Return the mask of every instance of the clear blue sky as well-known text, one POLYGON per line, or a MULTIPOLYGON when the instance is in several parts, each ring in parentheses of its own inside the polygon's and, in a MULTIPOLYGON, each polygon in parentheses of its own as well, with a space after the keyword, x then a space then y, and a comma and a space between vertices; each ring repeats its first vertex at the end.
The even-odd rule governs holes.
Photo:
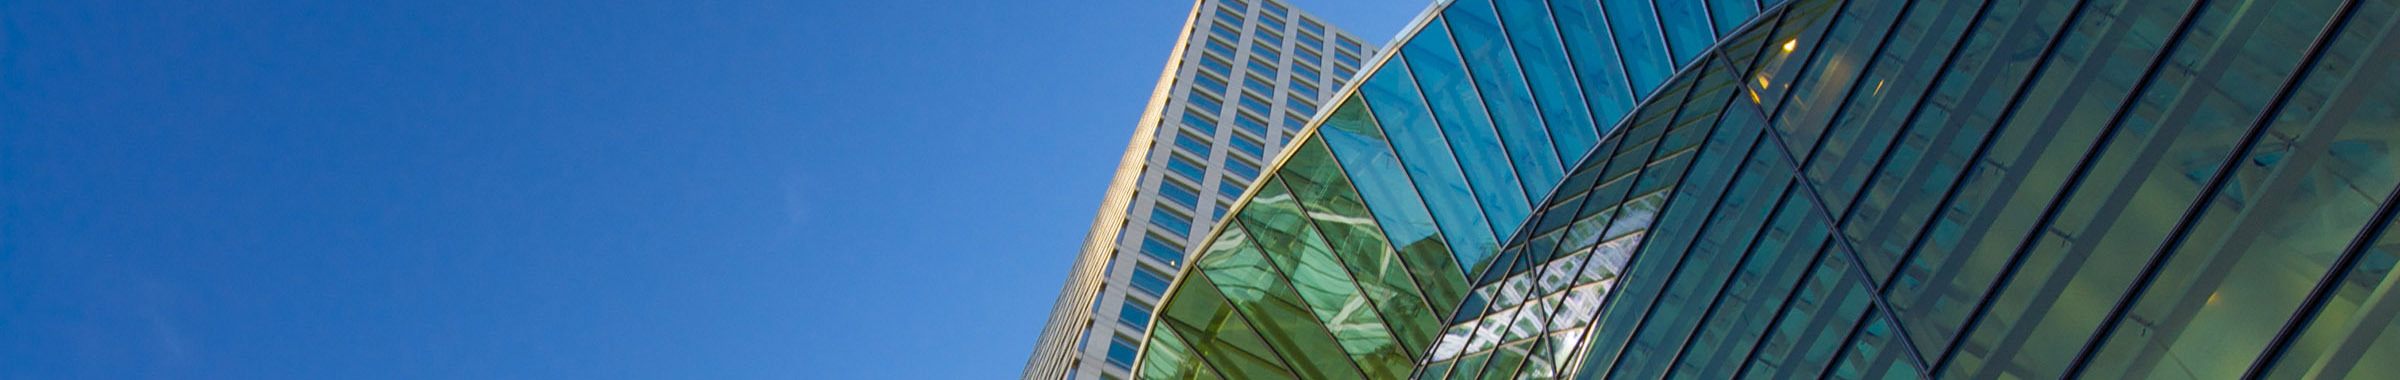
MULTIPOLYGON (((654 2, 385 0, 335 1, 0 1, 0 286, 0 379, 1010 379, 1017 375, 1190 3, 1183 1, 658 1, 654 2)), ((1381 42, 1425 5, 1418 1, 1292 1, 1381 42)))

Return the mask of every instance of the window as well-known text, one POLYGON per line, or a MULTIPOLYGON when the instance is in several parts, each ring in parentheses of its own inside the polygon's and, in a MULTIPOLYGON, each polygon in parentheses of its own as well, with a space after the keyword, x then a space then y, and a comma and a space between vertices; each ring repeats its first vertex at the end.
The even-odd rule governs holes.
POLYGON ((1253 59, 1248 61, 1249 68, 1254 73, 1260 73, 1270 77, 1276 76, 1277 71, 1273 64, 1255 59, 1253 59))
POLYGON ((1262 144, 1249 138, 1236 134, 1230 140, 1230 145, 1240 151, 1248 153, 1254 157, 1264 157, 1264 148, 1262 144))
POLYGON ((1270 0, 1268 1, 1262 2, 1262 9, 1266 10, 1269 13, 1282 17, 1289 17, 1286 8, 1270 0))
POLYGON ((1194 81, 1201 87, 1208 89, 1217 93, 1224 93, 1227 89, 1227 83, 1223 80, 1207 74, 1195 75, 1194 81))
POLYGON ((1291 98, 1287 97, 1286 100, 1285 105, 1301 112, 1310 114, 1314 114, 1317 110, 1315 105, 1307 101, 1296 98, 1291 98))
POLYGON ((1211 33, 1231 41, 1240 41, 1241 37, 1239 33, 1235 31, 1235 28, 1222 23, 1212 23, 1211 29, 1211 33))
POLYGON ((1217 110, 1222 110, 1221 100, 1207 94, 1198 92, 1192 92, 1187 98, 1188 102, 1197 107, 1213 113, 1217 110))
POLYGON ((1107 363, 1111 366, 1121 369, 1130 370, 1138 352, 1138 342, 1121 335, 1114 337, 1107 353, 1107 363))
POLYGON ((1187 151, 1204 157, 1213 152, 1213 144, 1208 141, 1204 138, 1196 136, 1190 133, 1178 133, 1175 143, 1177 146, 1187 151))
POLYGON ((1208 50, 1227 56, 1237 56, 1237 51, 1230 46, 1230 43, 1226 43, 1219 39, 1213 37, 1205 39, 1202 44, 1208 50))
POLYGON ((1299 46, 1314 48, 1324 46, 1323 41, 1314 35, 1304 33, 1298 36, 1301 40, 1299 46))
POLYGON ((1339 62, 1344 63, 1352 67, 1360 66, 1361 64, 1359 60, 1347 52, 1337 51, 1335 53, 1335 59, 1339 62))
POLYGON ((1237 10, 1247 10, 1247 6, 1246 2, 1238 0, 1227 0, 1222 3, 1227 6, 1237 10))
POLYGON ((1255 75, 1249 75, 1244 83, 1245 87, 1254 91, 1273 93, 1273 81, 1267 79, 1263 79, 1255 75))
POLYGON ((1299 21, 1300 28, 1306 31, 1318 34, 1323 34, 1325 31, 1321 24, 1306 18, 1301 18, 1299 21))
POLYGON ((1262 57, 1271 61, 1280 61, 1281 57, 1280 53, 1274 49, 1260 44, 1253 44, 1250 49, 1255 57, 1262 57))
POLYGON ((1316 87, 1306 82, 1293 82, 1291 88, 1294 93, 1301 95, 1305 98, 1311 99, 1315 99, 1319 98, 1319 93, 1316 87))
POLYGON ((1268 134, 1268 127, 1265 122, 1246 114, 1236 114, 1236 125, 1257 135, 1264 136, 1268 134))
POLYGON ((1259 27, 1267 30, 1280 31, 1285 30, 1285 25, 1283 21, 1272 15, 1261 17, 1259 27))
POLYGON ((1206 170, 1197 163, 1180 155, 1171 155, 1167 165, 1170 170, 1184 175, 1189 178, 1196 179, 1205 178, 1206 170))
POLYGON ((1258 29, 1254 34, 1261 40, 1276 45, 1281 45, 1283 41, 1283 36, 1278 32, 1262 29, 1258 29))
POLYGON ((1347 37, 1338 37, 1337 40, 1341 48, 1350 51, 1358 51, 1362 49, 1359 43, 1347 37))
POLYGON ((1159 192, 1161 196, 1178 202, 1188 208, 1196 209, 1198 201, 1198 196, 1195 190, 1189 186, 1183 184, 1176 180, 1162 178, 1163 182, 1159 192))
POLYGON ((1230 64, 1216 57, 1207 55, 1203 55, 1200 63, 1203 67, 1212 71, 1220 75, 1231 75, 1231 70, 1230 64))
POLYGON ((1140 252, 1171 265, 1179 265, 1186 249, 1155 235, 1145 234, 1144 240, 1141 244, 1140 252))
POLYGON ((1124 325, 1132 328, 1133 330, 1138 331, 1145 329, 1151 318, 1151 308, 1140 303, 1141 302, 1129 299, 1123 304, 1119 314, 1119 322, 1124 325))
POLYGON ((1135 288, 1153 297, 1161 295, 1167 290, 1170 281, 1168 276, 1146 265, 1139 265, 1132 274, 1130 284, 1135 288))
POLYGON ((1304 129, 1307 119, 1306 117, 1287 113, 1284 118, 1286 128, 1291 129, 1304 129))
POLYGON ((1231 206, 1224 203, 1218 203, 1217 206, 1214 210, 1214 220, 1222 220, 1231 206))
POLYGON ((1256 164, 1250 163, 1238 158, 1229 157, 1225 161, 1227 171, 1246 179, 1255 178, 1260 174, 1260 170, 1256 164))
POLYGON ((1339 84, 1340 78, 1349 78, 1355 73, 1347 67, 1341 66, 1335 66, 1335 73, 1337 78, 1336 82, 1339 84))
POLYGON ((1306 45, 1302 45, 1299 49, 1295 49, 1295 53, 1299 62, 1317 63, 1322 61, 1322 57, 1312 50, 1306 47, 1306 45))
POLYGON ((1187 109, 1182 118, 1183 124, 1190 128, 1200 131, 1205 134, 1214 134, 1217 121, 1203 115, 1206 111, 1194 109, 1187 109))
POLYGON ((1223 21, 1237 25, 1241 24, 1244 21, 1238 12, 1230 9, 1220 7, 1216 14, 1217 18, 1223 21))
POLYGON ((1319 72, 1315 69, 1306 65, 1296 65, 1293 67, 1295 76, 1300 77, 1312 82, 1321 80, 1319 76, 1319 72))
POLYGON ((1244 191, 1246 186, 1240 184, 1231 178, 1227 178, 1221 182, 1219 189, 1220 195, 1227 199, 1238 199, 1244 191))
POLYGON ((1261 114, 1271 114, 1272 105, 1254 93, 1245 93, 1239 100, 1240 104, 1245 108, 1261 114))
POLYGON ((1153 225, 1165 230, 1178 237, 1188 237, 1192 226, 1191 218, 1165 207, 1154 207, 1149 218, 1153 225))

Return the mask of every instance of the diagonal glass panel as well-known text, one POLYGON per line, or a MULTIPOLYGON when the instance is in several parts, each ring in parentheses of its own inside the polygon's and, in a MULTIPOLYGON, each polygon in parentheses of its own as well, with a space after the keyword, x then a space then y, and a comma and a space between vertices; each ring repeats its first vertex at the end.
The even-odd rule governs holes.
POLYGON ((1174 328, 1150 328, 1137 376, 1141 380, 1221 380, 1219 376, 1199 358, 1193 348, 1176 333, 1174 328))
MULTIPOLYGON (((1616 45, 1608 30, 1607 21, 1595 1, 1550 1, 1549 6, 1552 18, 1557 24, 1561 42, 1565 45, 1591 115, 1600 135, 1606 135, 1635 104, 1635 88, 1630 84, 1616 45)), ((1519 12, 1508 11, 1517 8, 1516 4, 1528 2, 1510 1, 1501 7, 1514 23, 1519 12)))
POLYGON ((1547 194, 1563 174, 1563 164, 1551 140, 1539 107, 1534 104, 1530 90, 1505 32, 1500 28, 1498 16, 1491 3, 1484 1, 1455 2, 1444 14, 1474 84, 1513 162, 1527 199, 1536 200, 1547 194))
POLYGON ((1453 45, 1445 23, 1438 17, 1401 49, 1415 80, 1456 159, 1489 220, 1494 236, 1510 236, 1517 224, 1529 213, 1528 194, 1547 189, 1526 189, 1520 179, 1518 171, 1538 172, 1539 167, 1531 166, 1534 161, 1511 159, 1512 147, 1502 144, 1481 101, 1459 53, 1453 45))
POLYGON ((1238 216, 1274 267, 1282 274, 1315 316, 1324 323, 1344 351, 1349 353, 1370 378, 1389 378, 1407 371, 1412 352, 1398 342, 1375 306, 1375 300, 1368 299, 1342 262, 1336 258, 1319 233, 1302 212, 1280 178, 1270 178, 1252 197, 1251 202, 1238 216))
POLYGON ((1378 73, 1368 79, 1361 89, 1374 121, 1389 142, 1432 215, 1463 273, 1478 273, 1498 251, 1498 244, 1476 198, 1443 136, 1422 98, 1405 60, 1388 60, 1378 73))
POLYGON ((1608 28, 1607 35, 1613 37, 1623 59, 1634 93, 1641 96, 1646 96, 1661 83, 1667 80, 1678 66, 1670 59, 1650 0, 1601 0, 1601 10, 1597 13, 1605 15, 1608 28))
POLYGON ((1556 26, 1541 1, 1502 1, 1498 10, 1499 21, 1504 26, 1517 60, 1521 63, 1525 78, 1530 84, 1536 106, 1546 126, 1557 156, 1565 165, 1581 158, 1597 142, 1599 130, 1595 125, 1579 85, 1574 66, 1570 65, 1556 26))
POLYGON ((1465 280, 1432 218, 1384 136, 1373 115, 1368 112, 1361 97, 1354 95, 1338 106, 1316 132, 1348 177, 1345 181, 1352 184, 1382 230, 1384 238, 1397 250, 1436 315, 1446 315, 1464 294, 1465 280))
POLYGON ((1736 29, 1759 13, 1759 9, 1753 0, 1708 0, 1707 4, 1717 36, 1731 36, 1736 29))
POLYGON ((1295 149, 1278 176, 1293 191, 1302 208, 1353 277, 1361 280, 1358 285, 1383 313, 1409 355, 1420 354, 1436 333, 1439 323, 1433 316, 1437 315, 1412 279, 1404 260, 1390 247, 1376 227, 1364 204, 1360 201, 1321 141, 1311 138, 1295 149))
POLYGON ((1656 8, 1677 67, 1681 67, 1691 62, 1705 52, 1717 38, 1702 0, 1661 0, 1652 2, 1656 8))
POLYGON ((1220 246, 1224 252, 1213 252, 1200 258, 1196 266, 1241 313, 1257 326, 1259 334, 1269 345, 1286 349, 1279 350, 1300 377, 1311 379, 1363 379, 1363 375, 1329 329, 1318 319, 1294 288, 1257 247, 1252 245, 1245 228, 1238 224, 1226 224, 1218 240, 1211 245, 1212 251, 1218 251, 1220 246))
POLYGON ((1173 296, 1159 312, 1162 320, 1155 325, 1172 328, 1193 347, 1195 354, 1206 360, 1207 366, 1218 369, 1223 375, 1238 379, 1293 379, 1291 372, 1274 350, 1263 341, 1254 327, 1238 313, 1213 283, 1203 274, 1196 272, 1186 275, 1173 292, 1173 296))

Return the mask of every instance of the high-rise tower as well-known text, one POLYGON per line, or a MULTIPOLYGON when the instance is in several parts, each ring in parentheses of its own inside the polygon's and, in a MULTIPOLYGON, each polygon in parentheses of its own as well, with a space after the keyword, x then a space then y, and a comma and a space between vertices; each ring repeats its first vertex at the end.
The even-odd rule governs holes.
POLYGON ((1140 121, 1022 376, 1028 380, 1128 379, 1140 340, 1169 282, 1184 267, 1187 248, 1211 229, 1274 156, 1359 68, 1373 50, 1361 39, 1277 0, 1201 0, 1195 4, 1140 121))

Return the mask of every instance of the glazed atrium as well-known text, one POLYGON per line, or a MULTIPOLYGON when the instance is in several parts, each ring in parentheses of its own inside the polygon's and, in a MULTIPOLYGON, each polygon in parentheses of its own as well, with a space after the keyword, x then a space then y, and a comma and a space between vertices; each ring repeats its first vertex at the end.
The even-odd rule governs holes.
POLYGON ((1204 235, 1197 235, 1140 340, 1134 379, 2365 379, 2400 378, 2395 212, 2400 169, 2400 0, 1449 0, 1432 6, 1337 90, 1204 235))

